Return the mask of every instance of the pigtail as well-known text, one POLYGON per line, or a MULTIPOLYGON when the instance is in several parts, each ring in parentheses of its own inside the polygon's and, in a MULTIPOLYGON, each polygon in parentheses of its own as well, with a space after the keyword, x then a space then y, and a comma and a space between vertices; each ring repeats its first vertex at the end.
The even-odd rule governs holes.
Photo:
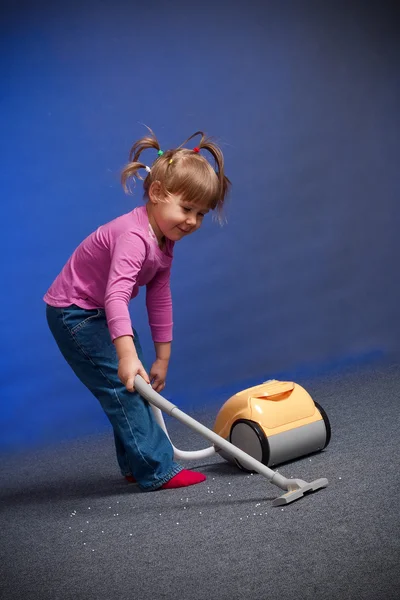
POLYGON ((154 133, 150 128, 146 126, 150 133, 150 135, 142 138, 136 142, 132 147, 129 154, 129 158, 130 162, 136 162, 138 159, 142 151, 149 148, 153 148, 160 152, 160 146, 158 141, 154 133))
POLYGON ((135 177, 143 181, 148 176, 148 172, 144 177, 138 172, 142 169, 149 171, 149 168, 142 162, 138 160, 142 152, 147 149, 152 148, 160 151, 160 145, 154 133, 150 128, 146 126, 150 133, 150 135, 144 137, 135 142, 135 143, 130 150, 129 155, 129 162, 123 169, 121 173, 121 183, 125 192, 128 193, 132 193, 127 184, 128 180, 132 179, 135 184, 135 177))
POLYGON ((221 206, 228 192, 231 182, 226 176, 224 172, 224 157, 222 152, 217 144, 212 141, 212 138, 208 137, 201 140, 199 147, 201 149, 208 150, 213 157, 215 162, 216 171, 219 181, 220 186, 221 202, 221 206))
POLYGON ((195 149, 196 151, 203 150, 207 150, 212 156, 215 162, 215 171, 219 181, 220 196, 218 204, 218 210, 222 210, 223 204, 231 184, 230 180, 225 176, 224 169, 224 157, 222 152, 218 145, 213 140, 213 138, 206 136, 203 131, 198 131, 191 136, 178 148, 181 148, 187 144, 191 139, 201 134, 201 141, 195 149))

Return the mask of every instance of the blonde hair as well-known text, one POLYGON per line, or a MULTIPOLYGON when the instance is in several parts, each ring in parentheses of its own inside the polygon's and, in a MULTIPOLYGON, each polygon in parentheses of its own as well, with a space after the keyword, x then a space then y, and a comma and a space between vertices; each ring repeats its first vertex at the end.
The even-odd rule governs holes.
POLYGON ((221 215, 225 200, 231 184, 224 172, 224 158, 220 147, 202 132, 198 131, 191 136, 176 149, 170 149, 162 152, 158 141, 152 130, 148 127, 150 134, 135 142, 130 151, 129 162, 123 169, 121 175, 121 183, 126 193, 132 193, 128 185, 128 180, 137 178, 143 181, 144 197, 148 199, 150 186, 153 182, 158 181, 163 195, 174 194, 182 195, 185 201, 201 205, 213 210, 217 209, 218 219, 221 223, 221 215), (150 148, 157 150, 159 155, 151 166, 150 172, 143 178, 139 170, 146 169, 146 165, 139 160, 141 153, 150 148), (190 140, 201 134, 201 139, 195 150, 184 147, 190 140), (207 150, 213 157, 215 164, 215 169, 204 156, 200 154, 200 150, 207 150))

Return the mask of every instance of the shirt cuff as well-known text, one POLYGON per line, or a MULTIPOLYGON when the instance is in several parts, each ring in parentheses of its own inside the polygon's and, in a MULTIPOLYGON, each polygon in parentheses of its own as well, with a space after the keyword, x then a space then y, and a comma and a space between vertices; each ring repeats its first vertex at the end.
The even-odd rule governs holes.
POLYGON ((172 337, 173 323, 165 325, 150 325, 153 342, 172 342, 172 337))
POLYGON ((130 319, 119 318, 115 318, 108 321, 108 326, 110 333, 112 341, 119 337, 127 335, 134 337, 132 325, 130 319))

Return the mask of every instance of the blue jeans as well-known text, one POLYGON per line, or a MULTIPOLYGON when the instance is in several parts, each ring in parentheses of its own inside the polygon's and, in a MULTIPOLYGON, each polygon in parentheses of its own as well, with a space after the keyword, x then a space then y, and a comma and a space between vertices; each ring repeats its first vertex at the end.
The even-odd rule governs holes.
MULTIPOLYGON (((77 376, 99 401, 113 428, 118 464, 123 475, 133 474, 141 489, 148 491, 157 489, 183 469, 173 459, 173 448, 167 436, 155 420, 150 404, 137 393, 128 392, 118 377, 118 358, 108 328, 104 309, 85 310, 74 305, 63 308, 57 308, 46 305, 47 322, 62 354, 77 376)), ((142 351, 137 333, 135 332, 134 342, 138 356, 143 365, 142 351)))

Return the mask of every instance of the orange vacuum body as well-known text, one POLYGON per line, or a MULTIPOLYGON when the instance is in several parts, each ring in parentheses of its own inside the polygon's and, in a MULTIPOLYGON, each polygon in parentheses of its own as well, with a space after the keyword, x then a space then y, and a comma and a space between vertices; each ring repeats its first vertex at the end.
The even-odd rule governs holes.
MULTIPOLYGON (((328 417, 320 405, 315 402, 304 388, 293 382, 270 380, 261 384, 237 393, 225 402, 218 413, 213 430, 219 435, 264 464, 269 467, 287 462, 324 449, 330 441, 331 431, 328 417)), ((239 461, 227 455, 222 450, 217 449, 220 455, 230 462, 234 462, 241 468, 246 470, 239 461)))

